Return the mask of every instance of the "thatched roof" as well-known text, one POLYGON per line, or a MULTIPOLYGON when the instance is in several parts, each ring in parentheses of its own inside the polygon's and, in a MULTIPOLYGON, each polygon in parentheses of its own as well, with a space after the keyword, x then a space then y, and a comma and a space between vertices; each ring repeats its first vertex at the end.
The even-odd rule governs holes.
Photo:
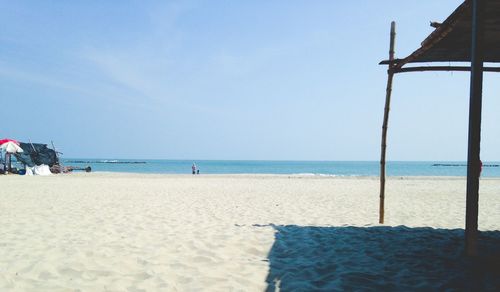
MULTIPOLYGON (((421 47, 404 59, 396 59, 394 62, 395 68, 400 68, 409 63, 428 62, 470 62, 470 57, 472 22, 472 0, 466 0, 441 24, 436 23, 432 25, 437 28, 421 43, 421 47)), ((485 5, 484 47, 483 49, 484 57, 484 62, 500 62, 500 0, 483 0, 485 5)), ((390 61, 384 61, 380 64, 388 64, 390 61)))

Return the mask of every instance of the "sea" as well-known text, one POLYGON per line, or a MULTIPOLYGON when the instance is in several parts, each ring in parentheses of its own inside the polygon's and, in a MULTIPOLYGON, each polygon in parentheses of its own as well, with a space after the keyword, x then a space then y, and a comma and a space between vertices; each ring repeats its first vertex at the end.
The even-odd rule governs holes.
MULTIPOLYGON (((93 172, 116 172, 162 174, 191 174, 191 164, 195 163, 201 174, 277 174, 323 176, 380 176, 380 161, 268 161, 240 160, 149 160, 127 159, 62 159, 63 165, 82 168, 90 166, 93 172)), ((454 161, 388 161, 386 165, 386 175, 391 176, 466 176, 466 162, 454 161)), ((482 177, 500 177, 500 162, 483 162, 483 166, 482 177)))

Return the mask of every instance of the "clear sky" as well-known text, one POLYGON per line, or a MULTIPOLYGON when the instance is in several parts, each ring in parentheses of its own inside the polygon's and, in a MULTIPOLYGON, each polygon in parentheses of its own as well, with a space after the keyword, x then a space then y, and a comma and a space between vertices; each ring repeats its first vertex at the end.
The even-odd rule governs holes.
MULTIPOLYGON (((460 4, 462 0, 378 1, 285 1, 259 0, 251 1, 123 1, 21 1, 0 0, 0 94, 2 102, 0 136, 49 144, 52 139, 67 157, 113 158, 208 159, 345 160, 378 160, 386 81, 386 67, 377 65, 380 60, 387 59, 390 21, 397 21, 396 55, 401 58, 411 53, 432 30, 428 21, 442 21, 460 4)), ((410 73, 395 76, 388 140, 388 160, 466 160, 469 78, 468 73, 410 73)), ((482 150, 483 160, 500 160, 500 97, 500 76, 487 72, 484 83, 482 150)))

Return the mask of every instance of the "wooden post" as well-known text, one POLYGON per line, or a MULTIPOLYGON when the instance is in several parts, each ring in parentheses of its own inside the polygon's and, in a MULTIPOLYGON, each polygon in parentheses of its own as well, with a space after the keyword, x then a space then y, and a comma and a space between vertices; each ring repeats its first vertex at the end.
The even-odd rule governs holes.
POLYGON ((60 162, 59 152, 56 149, 54 144, 52 140, 51 139, 51 144, 55 153, 56 157, 56 164, 62 166, 62 164, 60 162))
POLYGON ((7 152, 6 151, 5 158, 5 173, 8 174, 6 173, 11 173, 12 171, 11 157, 11 153, 7 152))
POLYGON ((484 0, 472 0, 472 28, 471 61, 470 94, 469 117, 468 152, 467 175, 466 212, 465 241, 466 254, 472 256, 477 254, 478 218, 478 211, 480 164, 480 143, 481 123, 482 101, 483 67, 483 33, 484 21, 483 17, 484 11, 484 0))
POLYGON ((384 223, 384 211, 385 189, 385 174, 386 152, 386 143, 388 123, 392 89, 392 85, 394 73, 393 69, 395 38, 396 33, 395 30, 395 23, 393 20, 391 23, 390 38, 389 60, 388 71, 388 77, 386 91, 386 98, 385 103, 383 123, 382 130, 381 153, 380 170, 380 195, 379 218, 379 223, 382 224, 384 223))

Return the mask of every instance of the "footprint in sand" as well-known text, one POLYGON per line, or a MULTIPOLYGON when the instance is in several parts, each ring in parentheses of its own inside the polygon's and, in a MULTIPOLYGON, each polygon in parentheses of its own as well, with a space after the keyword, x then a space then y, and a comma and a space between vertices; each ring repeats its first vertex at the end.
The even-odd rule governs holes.
POLYGON ((38 276, 39 279, 42 280, 56 279, 57 277, 51 273, 46 271, 42 271, 44 272, 40 272, 38 276))
POLYGON ((78 278, 82 276, 82 271, 80 271, 70 268, 60 268, 62 269, 58 269, 58 271, 61 275, 66 276, 73 278, 78 278))

